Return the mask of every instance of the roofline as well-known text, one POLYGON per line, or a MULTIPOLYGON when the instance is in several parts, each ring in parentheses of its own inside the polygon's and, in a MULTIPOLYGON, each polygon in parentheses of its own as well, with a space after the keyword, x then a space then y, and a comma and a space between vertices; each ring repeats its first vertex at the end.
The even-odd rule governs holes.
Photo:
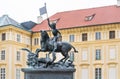
POLYGON ((3 27, 9 27, 7 26, 11 25, 15 27, 25 31, 31 32, 33 31, 30 31, 23 29, 11 24, 6 25, 0 26, 0 28, 3 27))
MULTIPOLYGON (((68 28, 61 28, 57 30, 60 30, 69 29, 78 28, 89 27, 93 26, 106 25, 112 24, 116 24, 120 23, 120 22, 113 22, 115 23, 111 23, 99 24, 91 25, 83 26, 79 26, 68 28)), ((39 31, 31 31, 34 33, 41 32, 39 31)), ((45 30, 48 31, 52 31, 50 30, 45 30)))

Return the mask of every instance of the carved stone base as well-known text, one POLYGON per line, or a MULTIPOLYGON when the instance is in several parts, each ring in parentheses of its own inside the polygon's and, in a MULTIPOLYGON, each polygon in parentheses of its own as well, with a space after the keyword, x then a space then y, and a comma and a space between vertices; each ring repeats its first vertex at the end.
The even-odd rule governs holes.
POLYGON ((64 69, 59 68, 61 69, 56 68, 58 69, 54 68, 53 69, 51 68, 47 68, 43 69, 45 68, 40 69, 28 68, 22 68, 22 72, 23 71, 25 75, 24 74, 24 79, 75 79, 73 78, 74 76, 73 77, 75 70, 74 68, 64 69))

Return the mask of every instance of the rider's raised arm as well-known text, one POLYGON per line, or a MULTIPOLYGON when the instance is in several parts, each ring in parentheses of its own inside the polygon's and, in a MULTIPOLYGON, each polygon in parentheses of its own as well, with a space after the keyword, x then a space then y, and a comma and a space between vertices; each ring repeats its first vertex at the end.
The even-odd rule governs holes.
POLYGON ((48 24, 51 29, 51 26, 49 18, 47 18, 48 24))
POLYGON ((56 29, 56 23, 54 22, 50 22, 49 18, 47 18, 48 24, 51 29, 56 29))

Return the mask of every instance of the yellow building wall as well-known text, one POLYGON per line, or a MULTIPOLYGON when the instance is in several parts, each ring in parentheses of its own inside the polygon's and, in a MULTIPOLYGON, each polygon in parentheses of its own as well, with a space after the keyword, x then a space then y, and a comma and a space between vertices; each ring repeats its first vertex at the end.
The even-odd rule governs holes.
MULTIPOLYGON (((70 35, 74 35, 74 42, 70 42, 79 52, 80 53, 75 53, 75 60, 74 62, 76 70, 75 75, 75 79, 82 79, 82 69, 88 69, 88 79, 95 79, 95 68, 101 68, 102 70, 102 79, 109 79, 108 74, 109 76, 109 68, 116 68, 116 79, 120 79, 120 61, 119 63, 120 57, 120 53, 119 55, 120 49, 120 24, 110 24, 106 25, 100 25, 94 26, 82 27, 76 28, 62 29, 58 30, 61 32, 62 36, 62 41, 66 41, 69 42, 69 37, 70 35), (101 49, 101 60, 95 60, 95 50, 97 49, 101 49), (110 49, 113 48, 115 49, 115 59, 110 59, 110 49), (109 31, 115 31, 115 39, 109 39, 109 31), (85 50, 87 51, 87 60, 82 60, 82 51, 85 50), (101 38, 100 40, 96 40, 95 37, 95 32, 101 32, 101 38), (88 40, 86 41, 82 41, 82 33, 87 33, 87 36, 88 40)), ((40 33, 38 32, 36 33, 34 33, 32 38, 33 40, 31 41, 34 42, 34 38, 39 38, 40 41, 40 33)), ((40 44, 38 45, 34 45, 34 43, 33 42, 32 48, 33 51, 37 49, 35 48, 40 48, 40 44)), ((41 53, 40 56, 45 56, 45 53, 41 53)), ((48 32, 52 38, 52 35, 50 31, 48 32)))
MULTIPOLYGON (((75 53, 75 58, 74 62, 76 70, 75 75, 75 79, 82 79, 82 70, 87 69, 88 71, 88 79, 95 79, 95 68, 101 68, 102 70, 102 79, 109 79, 108 74, 109 76, 109 69, 112 68, 116 68, 116 79, 120 79, 120 61, 119 63, 120 57, 120 35, 120 24, 110 24, 106 25, 102 25, 94 26, 83 27, 64 29, 60 29, 60 31, 62 35, 62 41, 66 41, 72 44, 79 52, 80 53, 75 53), (95 60, 95 50, 97 49, 101 49, 101 60, 95 60), (115 49, 115 57, 114 59, 110 59, 110 49, 115 49), (109 39, 109 31, 115 31, 115 39, 109 39), (101 40, 96 40, 95 37, 95 32, 101 32, 101 40), (82 33, 87 33, 88 40, 86 41, 82 41, 82 33), (86 60, 82 60, 83 58, 83 51, 86 51, 87 53, 87 58, 86 60), (69 42, 69 37, 70 35, 74 35, 74 42, 69 42)), ((7 51, 6 52, 6 59, 2 61, 1 59, 0 62, 0 68, 5 67, 6 69, 6 79, 16 79, 16 68, 18 68, 20 69, 24 67, 28 67, 26 65, 27 53, 24 51, 18 50, 22 48, 27 48, 32 50, 33 52, 38 48, 40 48, 40 38, 41 40, 40 33, 38 32, 33 32, 33 33, 17 28, 13 26, 6 26, 0 28, 0 38, 2 33, 6 33, 6 39, 7 40, 3 41, 0 39, 0 51, 3 50, 7 51), (16 61, 16 51, 20 51, 21 55, 21 59, 20 61, 16 61), (17 42, 16 39, 16 35, 19 34, 21 35, 21 42, 17 42), (34 45, 35 38, 38 38, 38 44, 36 45, 34 45)), ((47 52, 40 52, 40 57, 45 57, 45 56, 47 52)), ((23 72, 19 72, 21 73, 20 78, 23 79, 24 79, 24 75, 23 72)), ((49 33, 50 37, 53 37, 51 31, 46 31, 49 33)), ((57 53, 57 57, 62 57, 58 55, 57 53)))
POLYGON ((30 41, 30 39, 31 33, 21 29, 17 28, 14 26, 10 25, 10 26, 1 27, 0 30, 0 52, 1 54, 1 50, 5 50, 5 60, 1 60, 0 58, 0 68, 5 68, 5 75, 6 79, 16 79, 16 69, 20 69, 20 79, 24 79, 24 74, 25 73, 21 72, 21 68, 27 67, 26 66, 27 53, 25 51, 19 50, 22 48, 26 48, 30 49, 31 48, 30 43, 26 42, 29 41, 30 41), (4 41, 1 40, 1 37, 2 33, 6 33, 6 40, 4 41), (21 41, 19 42, 16 41, 17 37, 16 36, 18 33, 21 37, 21 41), (17 53, 15 52, 20 51, 20 61, 17 61, 17 53))

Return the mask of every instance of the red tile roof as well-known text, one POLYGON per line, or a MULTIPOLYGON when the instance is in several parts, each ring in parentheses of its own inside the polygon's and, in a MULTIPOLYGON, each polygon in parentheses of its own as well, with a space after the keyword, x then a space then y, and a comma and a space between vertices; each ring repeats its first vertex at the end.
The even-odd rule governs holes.
MULTIPOLYGON (((78 10, 68 11, 56 13, 56 14, 50 17, 50 20, 54 20, 60 18, 60 19, 57 23, 57 29, 62 29, 76 27, 88 26, 92 25, 107 24, 111 23, 115 23, 119 22, 120 24, 120 7, 118 7, 115 5, 111 6, 109 6, 94 8, 86 9, 78 10), (94 13, 95 15, 91 21, 87 21, 86 22, 85 17, 90 16, 92 16, 94 13)), ((50 30, 48 26, 47 20, 44 20, 43 22, 37 25, 32 28, 32 31, 35 32, 42 30, 50 30)))

